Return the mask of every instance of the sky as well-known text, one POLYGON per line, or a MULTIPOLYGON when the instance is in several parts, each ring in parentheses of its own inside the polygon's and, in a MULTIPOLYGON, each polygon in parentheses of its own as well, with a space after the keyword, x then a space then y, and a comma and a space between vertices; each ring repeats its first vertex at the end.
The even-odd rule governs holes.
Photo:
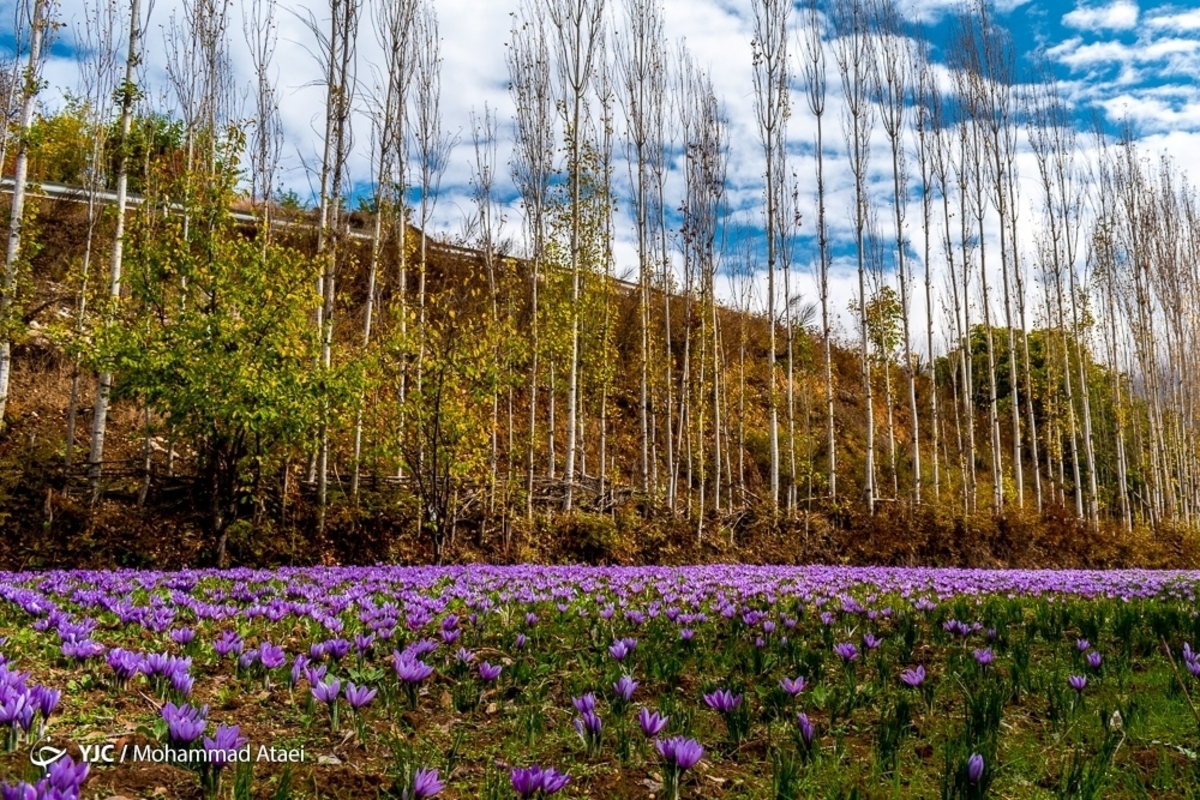
MULTIPOLYGON (((1012 34, 1020 74, 1032 81, 1037 63, 1048 63, 1081 131, 1081 148, 1086 148, 1097 120, 1110 136, 1128 124, 1147 153, 1168 152, 1186 170, 1200 143, 1200 8, 1154 1, 994 0, 994 20, 1012 34)), ((489 106, 500 118, 498 191, 504 204, 504 232, 520 249, 524 240, 521 210, 507 168, 512 132, 505 49, 516 0, 432 0, 439 20, 443 63, 441 105, 445 128, 457 137, 429 228, 447 236, 459 235, 472 211, 469 196, 472 157, 471 116, 489 106)), ((708 71, 728 124, 727 225, 761 232, 763 157, 754 118, 751 55, 752 16, 750 0, 664 0, 665 34, 672 43, 684 42, 699 67, 708 71)), ((303 24, 310 8, 293 0, 279 0, 275 73, 285 136, 281 183, 307 199, 320 158, 324 95, 313 33, 303 24)), ((853 335, 852 303, 858 291, 852 232, 853 185, 841 138, 836 64, 830 57, 830 110, 826 117, 828 205, 836 251, 830 301, 844 336, 853 335)), ((814 125, 797 81, 793 88, 793 113, 789 125, 789 169, 797 175, 803 217, 796 244, 792 288, 800 306, 818 297, 812 270, 815 253, 814 125)), ((45 70, 45 103, 51 107, 78 84, 84 0, 59 0, 62 27, 45 70)), ((957 0, 898 0, 913 37, 929 40, 933 61, 944 63, 957 0)), ((183 14, 183 0, 154 0, 148 21, 145 74, 151 94, 168 107, 165 40, 173 18, 183 14)), ((1031 252, 1039 191, 1035 165, 1023 135, 1019 147, 1022 249, 1031 252)), ((242 31, 250 0, 231 0, 229 38, 234 75, 244 85, 251 80, 250 60, 242 31)), ((628 215, 627 189, 618 184, 617 273, 633 277, 637 250, 628 215)), ((360 97, 371 91, 380 57, 369 15, 365 13, 358 40, 360 97)), ((348 167, 360 188, 370 182, 369 125, 365 112, 355 116, 355 148, 348 167)), ((872 139, 871 194, 890 203, 890 162, 882 134, 872 139)), ((919 204, 911 199, 903 235, 916 256, 914 270, 921 281, 919 204)), ((718 293, 726 303, 735 303, 741 286, 732 276, 738 259, 728 255, 718 293)), ((884 239, 896 239, 889 205, 879 204, 879 232, 884 239)), ((751 284, 758 307, 763 305, 765 277, 760 262, 751 284)), ((670 183, 677 206, 682 183, 676 163, 670 183)), ((914 325, 924 326, 924 301, 912 305, 914 325)), ((1 0, 0 19, 13 19, 14 0, 1 0)), ((936 293, 943 294, 942 280, 932 259, 936 293)), ((310 10, 319 21, 328 7, 316 4, 310 10)), ((248 93, 238 116, 252 115, 248 93)), ((610 2, 610 16, 619 18, 621 4, 610 2)), ((617 179, 627 174, 625 164, 616 164, 617 179)))

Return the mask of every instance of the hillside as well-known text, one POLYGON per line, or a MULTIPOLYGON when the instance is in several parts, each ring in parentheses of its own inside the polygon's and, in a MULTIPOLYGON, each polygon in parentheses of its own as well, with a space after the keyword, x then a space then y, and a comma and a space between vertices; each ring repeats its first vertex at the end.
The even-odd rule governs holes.
MULTIPOLYGON (((427 477, 412 474, 420 459, 384 441, 397 413, 422 414, 410 396, 403 407, 387 391, 399 384, 402 360, 418 353, 399 331, 400 268, 395 236, 380 242, 373 304, 376 344, 362 347, 372 239, 343 236, 332 344, 347 385, 362 386, 364 430, 357 488, 352 484, 355 395, 343 386, 332 423, 331 472, 324 515, 310 464, 313 444, 302 435, 247 455, 235 478, 226 533, 230 561, 249 564, 453 560, 645 562, 741 561, 1034 566, 1193 565, 1197 552, 1190 534, 1167 524, 1126 533, 1114 520, 1094 529, 1056 502, 1039 514, 1011 507, 1002 516, 962 507, 962 484, 945 431, 941 439, 942 496, 917 504, 890 491, 886 441, 879 447, 881 488, 875 515, 865 511, 861 493, 866 423, 859 361, 852 349, 834 342, 831 357, 841 497, 829 498, 820 331, 797 330, 793 344, 792 422, 794 454, 786 450, 783 509, 772 511, 767 499, 770 456, 766 426, 767 325, 764 318, 684 292, 647 291, 658 346, 670 354, 677 386, 688 386, 682 420, 694 414, 682 443, 672 512, 661 433, 655 441, 653 490, 642 492, 637 474, 641 295, 637 287, 588 275, 589 307, 604 311, 584 324, 585 342, 604 355, 584 385, 580 468, 572 511, 563 511, 562 447, 565 413, 550 410, 545 395, 561 390, 562 370, 543 373, 531 496, 526 464, 530 395, 519 365, 529 362, 532 263, 510 258, 488 257, 479 250, 426 242, 427 327, 438 335, 442 384, 457 396, 412 430, 446 460, 427 477), (448 513, 439 553, 417 503, 434 497, 448 513), (716 387, 722 424, 714 434, 712 364, 720 365, 716 387), (459 439, 434 439, 437 424, 461 426, 459 439), (710 474, 714 456, 702 450, 723 447, 718 477, 710 474), (498 308, 505 312, 504 334, 492 336, 498 308), (714 324, 721 353, 705 352, 714 324)), ((183 566, 213 559, 213 469, 181 423, 135 397, 120 395, 111 410, 103 471, 93 503, 86 452, 95 374, 80 368, 79 416, 71 464, 67 466, 65 433, 78 340, 70 335, 87 224, 85 204, 39 200, 27 230, 37 231, 40 247, 29 263, 28 333, 16 348, 7 427, 0 439, 0 565, 9 568, 41 566, 183 566)), ((896 440, 896 486, 911 486, 911 465, 903 446, 912 436, 900 364, 876 363, 873 370, 876 426, 896 440), (888 379, 894 384, 891 409, 882 404, 888 379)), ((316 261, 316 231, 300 216, 272 238, 299 263, 316 261)), ((954 407, 952 356, 939 362, 941 407, 954 407)), ((263 235, 252 224, 230 222, 221 235, 255 245, 263 235)), ((410 226, 405 257, 408 271, 419 261, 420 233, 410 226)), ((930 369, 917 376, 918 408, 930 409, 930 369)), ((658 380, 650 418, 658 426, 667 392, 658 380)), ((544 302, 570 272, 541 279, 544 302)), ((776 329, 778 361, 787 362, 786 326, 776 329)), ((99 222, 95 240, 111 236, 111 215, 99 222)), ((981 458, 978 496, 990 492, 981 458)), ((371 230, 370 215, 354 220, 354 231, 371 230)), ((550 313, 540 318, 542 336, 554 330, 550 313)), ((975 414, 983 419, 987 399, 977 396, 975 414)), ((1095 364, 1097 387, 1108 378, 1095 364)), ((927 436, 924 464, 933 463, 927 436)), ((293 322, 312 317, 301 309, 293 322)))

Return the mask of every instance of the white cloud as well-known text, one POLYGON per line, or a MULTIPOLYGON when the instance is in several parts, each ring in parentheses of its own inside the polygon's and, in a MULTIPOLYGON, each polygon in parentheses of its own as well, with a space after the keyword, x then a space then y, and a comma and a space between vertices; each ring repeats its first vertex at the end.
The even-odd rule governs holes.
POLYGON ((1168 66, 1175 60, 1200 53, 1200 41, 1192 39, 1170 38, 1153 41, 1144 41, 1130 45, 1116 41, 1106 41, 1083 44, 1081 39, 1075 38, 1047 50, 1048 56, 1073 69, 1084 69, 1112 64, 1142 64, 1161 62, 1168 66))
POLYGON ((1101 104, 1110 120, 1129 120, 1145 132, 1166 133, 1175 131, 1200 130, 1200 91, 1181 92, 1172 91, 1125 93, 1104 100, 1101 104))
POLYGON ((1150 15, 1146 22, 1148 26, 1156 29, 1169 30, 1181 32, 1192 31, 1200 31, 1200 9, 1181 12, 1161 12, 1150 15))
POLYGON ((1097 7, 1081 5, 1077 5, 1075 9, 1063 16, 1062 21, 1066 26, 1085 31, 1116 30, 1131 30, 1137 25, 1139 14, 1139 6, 1131 0, 1115 0, 1110 5, 1097 7))
POLYGON ((910 20, 924 24, 936 24, 941 18, 962 8, 961 0, 900 0, 899 7, 902 13, 910 20))

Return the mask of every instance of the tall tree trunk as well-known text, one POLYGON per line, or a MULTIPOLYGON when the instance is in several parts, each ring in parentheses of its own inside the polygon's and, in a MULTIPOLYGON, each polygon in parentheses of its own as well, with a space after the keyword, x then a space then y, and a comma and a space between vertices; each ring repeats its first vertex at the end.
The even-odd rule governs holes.
POLYGON ((581 238, 581 181, 584 116, 584 102, 591 83, 593 67, 602 43, 603 0, 549 0, 549 16, 555 30, 555 60, 558 67, 561 101, 560 108, 569 139, 568 178, 571 198, 570 223, 571 302, 570 311, 570 360, 568 366, 567 409, 567 445, 565 457, 565 473, 566 489, 563 507, 568 513, 574 507, 580 394, 580 304, 582 287, 581 238))
MULTIPOLYGON (((120 88, 121 115, 115 148, 117 153, 116 179, 115 226, 110 262, 109 296, 111 306, 115 306, 121 296, 123 252, 125 236, 125 214, 128 198, 129 143, 134 103, 139 90, 134 82, 136 68, 141 60, 141 25, 140 0, 131 0, 129 38, 124 81, 120 88)), ((113 382, 113 373, 106 368, 99 376, 94 410, 89 459, 89 478, 93 501, 98 500, 109 404, 113 382)), ((113 308, 107 314, 112 319, 113 308)))
POLYGON ((778 509, 780 500, 779 403, 777 381, 777 355, 776 332, 778 317, 775 274, 783 222, 780 218, 778 182, 787 178, 777 170, 782 150, 785 146, 789 78, 787 44, 788 18, 793 4, 780 0, 753 0, 752 7, 754 18, 754 35, 752 43, 755 102, 755 111, 765 163, 764 209, 767 251, 768 379, 767 383, 770 460, 769 490, 771 509, 778 509))
POLYGON ((816 127, 815 149, 817 210, 818 276, 821 310, 821 340, 824 370, 825 413, 828 483, 828 496, 831 503, 836 503, 838 494, 837 479, 837 445, 835 431, 835 412, 832 367, 831 325, 829 301, 829 276, 830 254, 825 197, 823 124, 827 83, 822 19, 816 0, 810 0, 801 34, 803 58, 802 65, 808 107, 814 118, 816 127))
MULTIPOLYGON (((912 499, 915 504, 921 504, 921 483, 920 424, 916 396, 916 370, 913 358, 910 318, 910 276, 904 231, 907 205, 908 181, 905 144, 907 106, 913 93, 911 83, 915 58, 898 11, 889 1, 876 5, 876 22, 879 34, 878 43, 876 81, 883 125, 890 146, 892 174, 897 278, 900 288, 900 307, 903 332, 903 364, 907 382, 911 437, 911 457, 913 473, 912 499)), ((899 496, 893 444, 891 453, 894 496, 899 496)), ((889 374, 889 427, 892 406, 889 374)), ((895 435, 889 432, 890 446, 895 435)))
POLYGON ((21 256, 22 232, 30 147, 29 136, 36 99, 40 88, 39 71, 43 41, 49 23, 47 19, 49 0, 33 0, 28 59, 23 78, 21 107, 14 174, 14 180, 3 282, 0 286, 0 325, 6 326, 0 346, 0 427, 4 427, 11 372, 11 349, 10 316, 14 313, 19 261, 21 256))
POLYGON ((870 134, 874 118, 874 108, 870 100, 870 79, 874 66, 868 12, 863 0, 841 0, 834 11, 838 36, 835 42, 835 54, 839 69, 845 101, 843 126, 854 184, 854 221, 858 282, 858 313, 859 343, 866 421, 866 453, 864 497, 870 515, 875 513, 877 493, 875 469, 875 414, 869 338, 866 262, 866 231, 869 219, 868 164, 870 152, 870 134))
POLYGON ((932 480, 935 502, 941 502, 941 492, 939 464, 939 440, 941 423, 939 414, 938 387, 934 339, 934 322, 935 316, 932 287, 932 195, 934 191, 934 155, 931 148, 937 145, 928 141, 938 133, 930 128, 940 116, 940 97, 928 58, 928 54, 923 52, 917 68, 917 88, 918 94, 916 123, 918 138, 918 158, 921 177, 922 197, 923 266, 925 289, 927 358, 929 366, 929 397, 932 441, 931 454, 932 480))

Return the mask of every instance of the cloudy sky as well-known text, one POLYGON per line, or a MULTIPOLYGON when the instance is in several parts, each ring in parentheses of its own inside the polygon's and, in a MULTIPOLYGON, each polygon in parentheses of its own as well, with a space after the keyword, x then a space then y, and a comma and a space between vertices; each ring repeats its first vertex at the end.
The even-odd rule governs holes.
MULTIPOLYGON (((1170 151, 1186 168, 1200 143, 1200 10, 1157 1, 996 0, 995 20, 1010 31, 1017 50, 1017 68, 1030 75, 1038 58, 1047 57, 1083 131, 1099 118, 1110 132, 1129 122, 1149 152, 1170 151)), ((445 127, 457 137, 431 228, 452 235, 460 232, 471 209, 467 193, 472 153, 470 115, 489 105, 500 118, 499 163, 508 162, 511 104, 504 53, 516 0, 434 0, 442 39, 442 111, 445 127)), ((700 67, 708 70, 729 124, 729 222, 760 227, 762 158, 754 122, 750 44, 752 24, 750 0, 665 0, 665 33, 672 42, 683 41, 700 67)), ((310 8, 294 0, 280 0, 275 66, 286 138, 281 181, 304 197, 311 196, 313 166, 319 162, 324 96, 312 32, 303 24, 310 8)), ((842 153, 836 66, 829 60, 831 105, 826 127, 831 229, 840 242, 832 297, 844 329, 850 318, 847 309, 858 288, 851 253, 847 248, 853 184, 842 153)), ((797 83, 789 132, 790 167, 799 178, 803 221, 796 252, 795 292, 806 302, 817 299, 810 271, 814 255, 813 127, 797 83)), ((65 23, 46 68, 47 102, 77 85, 79 46, 75 32, 84 15, 84 0, 60 0, 59 12, 65 23)), ((898 0, 915 36, 929 40, 933 60, 943 62, 957 0, 898 0)), ((172 18, 183 15, 183 0, 155 0, 148 23, 146 74, 154 97, 167 93, 165 39, 172 18)), ((241 31, 249 0, 231 0, 229 35, 234 72, 248 84, 251 62, 241 31)), ((381 62, 369 14, 365 14, 359 37, 359 76, 364 92, 372 87, 372 65, 381 62)), ((350 162, 351 177, 361 185, 370 180, 367 120, 356 117, 356 151, 350 162)), ((499 190, 506 203, 506 232, 519 244, 522 240, 522 220, 511 182, 505 173, 499 190)), ((872 190, 887 202, 890 179, 882 136, 876 138, 872 166, 872 190)), ((620 271, 631 275, 636 263, 631 227, 620 225, 616 252, 620 271)), ((1035 168, 1027 152, 1018 163, 1022 171, 1022 199, 1029 208, 1037 201, 1035 168)), ((880 204, 880 232, 894 237, 889 206, 880 204)), ((920 235, 914 205, 904 235, 913 243, 920 235)), ((731 303, 737 288, 729 277, 719 292, 731 303)), ((0 2, 6 20, 13 17, 13 0, 0 2)), ((320 20, 328 8, 316 4, 310 12, 320 20)), ((914 307, 914 318, 923 319, 924 310, 914 307)), ((761 272, 755 284, 762 299, 761 272)), ((247 99, 242 116, 253 113, 247 99)))

